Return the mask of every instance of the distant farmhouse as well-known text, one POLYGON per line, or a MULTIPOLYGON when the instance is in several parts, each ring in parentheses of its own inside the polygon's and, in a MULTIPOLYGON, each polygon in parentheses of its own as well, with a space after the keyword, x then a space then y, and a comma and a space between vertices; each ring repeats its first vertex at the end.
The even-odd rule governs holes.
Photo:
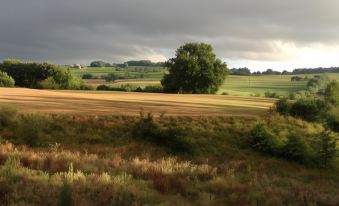
POLYGON ((73 64, 72 66, 71 64, 71 68, 79 69, 83 69, 84 67, 80 64, 73 64))

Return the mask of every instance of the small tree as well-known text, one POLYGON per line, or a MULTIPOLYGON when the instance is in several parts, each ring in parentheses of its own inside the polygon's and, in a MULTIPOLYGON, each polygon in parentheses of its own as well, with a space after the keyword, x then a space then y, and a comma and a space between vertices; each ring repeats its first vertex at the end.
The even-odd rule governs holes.
POLYGON ((117 75, 113 73, 110 73, 106 76, 105 77, 106 82, 113 82, 118 79, 118 76, 117 75))
POLYGON ((189 43, 180 47, 176 52, 176 57, 171 59, 167 63, 169 70, 169 74, 165 75, 161 82, 164 88, 164 92, 171 93, 192 93, 196 94, 201 93, 216 93, 221 85, 222 85, 226 76, 228 72, 227 65, 221 62, 221 60, 216 58, 216 56, 213 52, 212 46, 207 44, 201 43, 189 43))
POLYGON ((335 105, 339 105, 339 83, 335 81, 332 81, 332 82, 328 84, 325 90, 325 101, 328 103, 335 105))
POLYGON ((14 87, 15 83, 14 79, 7 74, 8 73, 2 72, 0 70, 0 87, 14 87))
POLYGON ((331 166, 331 164, 335 158, 336 157, 338 136, 336 135, 332 132, 328 130, 325 131, 319 134, 316 139, 314 143, 315 147, 316 158, 320 167, 325 168, 327 168, 331 166))

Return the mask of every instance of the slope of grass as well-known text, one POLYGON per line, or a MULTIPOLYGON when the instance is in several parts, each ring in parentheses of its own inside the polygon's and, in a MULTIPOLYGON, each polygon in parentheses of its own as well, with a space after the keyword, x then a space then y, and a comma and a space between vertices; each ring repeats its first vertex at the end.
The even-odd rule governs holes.
MULTIPOLYGON (((18 116, 7 122, 7 127, 0 129, 0 135, 4 137, 0 144, 0 202, 4 205, 141 205, 276 205, 339 205, 339 178, 337 169, 329 170, 312 169, 298 164, 258 154, 239 146, 256 123, 255 119, 213 117, 194 118, 188 117, 161 117, 154 120, 165 127, 183 129, 185 136, 170 136, 174 138, 188 138, 186 142, 196 150, 192 153, 171 153, 174 145, 161 145, 157 143, 135 137, 133 131, 139 120, 134 117, 112 117, 98 118, 74 116, 29 116, 18 116), (5 142, 4 139, 18 143, 30 142, 30 128, 24 125, 31 125, 34 121, 35 140, 44 147, 29 147, 5 142)), ((318 132, 321 126, 290 118, 276 117, 270 120, 274 127, 279 125, 278 132, 283 137, 288 130, 298 130, 306 136, 318 132)), ((153 127, 143 128, 147 130, 152 134, 153 127)), ((177 132, 170 134, 181 134, 177 132)))

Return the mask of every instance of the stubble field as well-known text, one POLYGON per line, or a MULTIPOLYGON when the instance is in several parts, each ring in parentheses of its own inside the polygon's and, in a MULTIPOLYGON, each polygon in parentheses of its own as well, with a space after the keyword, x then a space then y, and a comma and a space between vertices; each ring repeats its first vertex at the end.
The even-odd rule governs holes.
POLYGON ((38 90, 19 88, 0 88, 0 105, 10 105, 15 107, 19 112, 38 113, 62 113, 92 115, 139 115, 140 111, 151 112, 155 115, 164 114, 174 116, 255 116, 264 114, 269 108, 273 106, 275 99, 249 97, 215 95, 190 95, 168 94, 138 93, 95 91, 62 91, 38 90))

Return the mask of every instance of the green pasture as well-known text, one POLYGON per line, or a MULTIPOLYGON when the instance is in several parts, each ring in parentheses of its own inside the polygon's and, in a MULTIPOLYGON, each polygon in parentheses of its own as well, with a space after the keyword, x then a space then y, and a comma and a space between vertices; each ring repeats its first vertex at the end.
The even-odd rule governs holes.
MULTIPOLYGON (((232 95, 249 96, 251 95, 264 96, 266 91, 275 92, 279 95, 288 95, 294 92, 306 89, 307 80, 291 82, 291 77, 296 76, 312 78, 315 75, 320 75, 318 74, 303 74, 299 75, 276 75, 254 76, 245 76, 229 75, 220 89, 218 93, 220 94, 225 93, 232 95)), ((83 69, 70 69, 73 74, 80 77, 84 74, 90 73, 91 74, 98 77, 112 73, 116 74, 127 79, 144 80, 143 82, 132 82, 136 86, 144 87, 148 85, 160 84, 160 82, 155 82, 161 79, 166 71, 166 69, 162 67, 134 67, 122 68, 110 67, 92 68, 88 67, 83 69), (148 83, 144 81, 151 81, 148 83)), ((331 80, 339 80, 339 73, 327 73, 331 80)), ((113 85, 119 87, 123 84, 127 84, 128 81, 124 82, 120 82, 113 85)))
POLYGON ((94 68, 90 67, 87 67, 83 69, 78 69, 70 68, 70 71, 75 75, 81 77, 85 74, 91 74, 96 77, 100 77, 109 73, 113 73, 119 75, 117 76, 133 79, 149 79, 156 80, 161 79, 164 74, 166 71, 166 69, 162 67, 147 67, 139 66, 141 67, 134 66, 132 66, 127 68, 107 67, 98 67, 94 68))
MULTIPOLYGON (((264 96, 265 92, 269 91, 271 92, 275 92, 280 95, 287 95, 294 92, 306 89, 307 80, 294 82, 291 81, 291 77, 294 76, 306 77, 312 78, 315 74, 303 74, 301 75, 278 75, 256 76, 238 76, 232 75, 228 76, 221 88, 219 94, 225 92, 231 95, 242 95, 246 96, 251 95, 257 95, 264 96)), ((329 78, 333 80, 339 80, 339 74, 332 73, 328 73, 329 78)))

